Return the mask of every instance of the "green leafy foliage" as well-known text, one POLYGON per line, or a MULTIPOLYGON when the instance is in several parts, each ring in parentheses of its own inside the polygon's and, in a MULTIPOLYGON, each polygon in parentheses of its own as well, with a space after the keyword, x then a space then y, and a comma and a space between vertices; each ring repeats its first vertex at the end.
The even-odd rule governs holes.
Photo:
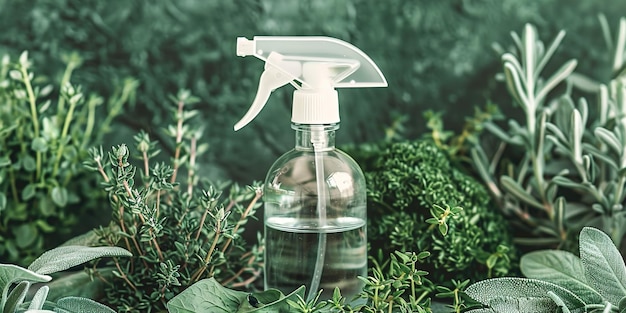
POLYGON ((115 312, 108 307, 93 300, 85 298, 69 296, 53 301, 46 301, 50 288, 46 285, 39 288, 29 301, 25 301, 29 290, 33 283, 47 283, 53 278, 47 275, 62 271, 75 266, 103 257, 130 257, 130 252, 122 248, 112 247, 61 246, 48 251, 35 260, 27 269, 11 264, 0 264, 0 289, 2 289, 2 297, 0 301, 0 311, 7 313, 23 312, 25 310, 36 312, 101 313, 110 313, 115 312))
POLYGON ((171 165, 159 160, 157 145, 146 132, 140 132, 135 138, 135 153, 125 144, 115 146, 106 155, 101 149, 91 148, 92 161, 86 165, 101 176, 103 189, 107 191, 113 212, 111 226, 98 228, 95 232, 101 243, 111 246, 122 246, 133 253, 133 258, 114 259, 108 264, 114 267, 113 273, 116 277, 105 286, 106 301, 120 312, 159 312, 166 309, 166 303, 184 290, 205 278, 213 278, 221 284, 235 288, 252 287, 261 272, 262 242, 253 246, 247 244, 243 236, 244 227, 255 214, 263 187, 256 183, 248 188, 242 188, 236 184, 213 184, 201 178, 197 172, 196 157, 207 149, 206 144, 200 144, 202 130, 192 121, 198 112, 187 107, 199 101, 187 91, 183 90, 171 98, 173 105, 172 114, 174 123, 166 130, 173 142, 174 150, 171 159, 171 165), (135 155, 139 165, 132 165, 135 155))
POLYGON ((279 290, 269 290, 258 293, 252 293, 233 290, 224 287, 213 278, 208 278, 199 281, 191 286, 168 302, 167 307, 168 311, 172 313, 197 313, 204 312, 227 313, 245 313, 249 312, 268 313, 273 313, 292 312, 288 303, 301 299, 304 295, 304 287, 301 287, 288 295, 283 295, 279 290))
POLYGON ((419 114, 425 109, 445 110, 445 122, 457 131, 472 112, 472 105, 490 99, 497 103, 507 98, 506 93, 489 79, 497 70, 497 61, 487 51, 492 42, 504 42, 512 28, 518 29, 526 22, 535 23, 543 31, 554 31, 555 24, 568 29, 567 54, 560 58, 585 54, 584 72, 605 75, 603 68, 596 65, 604 58, 604 51, 589 48, 602 46, 602 36, 594 36, 595 12, 605 12, 615 19, 626 7, 625 3, 609 0, 587 1, 547 0, 419 1, 379 1, 343 0, 317 2, 282 0, 187 1, 169 0, 160 1, 36 0, 29 1, 1 0, 0 7, 0 52, 30 50, 37 64, 45 65, 46 74, 57 73, 59 55, 78 50, 85 61, 78 76, 84 87, 104 95, 112 94, 127 75, 132 75, 141 82, 136 103, 125 110, 132 113, 119 119, 121 128, 148 129, 154 125, 164 125, 169 117, 161 99, 183 87, 190 88, 205 101, 206 109, 200 113, 207 123, 205 140, 215 147, 203 157, 203 163, 219 167, 223 172, 212 173, 247 183, 251 179, 262 179, 268 166, 293 140, 289 131, 290 97, 282 90, 266 108, 261 122, 234 134, 231 127, 245 111, 252 100, 262 65, 253 60, 241 60, 235 56, 234 45, 236 36, 273 35, 327 35, 345 40, 364 50, 379 66, 390 82, 390 88, 369 90, 341 91, 343 129, 338 134, 338 142, 370 142, 382 139, 382 129, 393 122, 395 116, 406 116, 410 123, 405 123, 406 135, 416 138, 425 131, 426 121, 419 114), (231 157, 245 155, 255 150, 255 159, 231 157))
POLYGON ((508 119, 508 129, 490 120, 484 125, 499 142, 487 141, 487 145, 477 145, 472 152, 473 163, 494 196, 498 205, 506 215, 517 217, 513 220, 516 240, 530 250, 548 247, 560 247, 575 251, 576 236, 584 226, 592 226, 606 231, 620 248, 626 231, 626 216, 622 209, 625 196, 626 178, 625 173, 626 122, 623 103, 625 75, 623 69, 626 32, 626 19, 621 18, 619 30, 614 40, 606 20, 601 16, 605 39, 613 54, 611 80, 602 84, 573 71, 578 62, 573 58, 545 74, 565 35, 562 30, 550 44, 540 41, 536 28, 527 24, 521 36, 513 32, 514 48, 509 51, 501 49, 503 71, 502 76, 513 99, 524 114, 520 122, 513 118, 508 119), (575 95, 592 93, 598 100, 595 105, 589 104, 584 96, 574 101, 575 95))
POLYGON ((26 265, 46 249, 59 244, 69 236, 79 233, 79 229, 70 230, 79 225, 78 221, 102 208, 96 202, 104 196, 93 186, 95 181, 80 164, 87 158, 86 147, 101 141, 104 132, 98 129, 105 127, 117 113, 107 113, 108 122, 95 118, 103 107, 121 106, 127 101, 136 86, 129 82, 126 94, 110 97, 105 105, 105 100, 97 95, 85 93, 80 86, 70 84, 72 71, 80 65, 81 59, 75 55, 67 56, 67 67, 61 80, 54 81, 46 77, 33 75, 33 65, 25 51, 16 61, 4 56, 0 65, 0 151, 0 255, 2 261, 26 265))
POLYGON ((489 195, 483 186, 454 165, 445 151, 429 140, 418 140, 370 146, 350 152, 363 167, 368 184, 368 213, 370 217, 369 222, 368 234, 373 253, 382 248, 384 257, 395 251, 430 251, 434 256, 425 261, 424 268, 431 273, 431 279, 438 283, 448 282, 452 279, 463 280, 505 275, 511 270, 515 257, 515 251, 507 231, 507 224, 491 202, 489 195))
POLYGON ((540 250, 523 256, 521 262, 522 273, 529 278, 506 277, 475 282, 466 289, 465 293, 486 307, 477 309, 468 312, 553 312, 558 308, 563 312, 622 312, 626 308, 622 300, 626 297, 626 267, 619 252, 609 236, 597 228, 585 227, 580 234, 580 258, 568 252, 553 250, 540 250))

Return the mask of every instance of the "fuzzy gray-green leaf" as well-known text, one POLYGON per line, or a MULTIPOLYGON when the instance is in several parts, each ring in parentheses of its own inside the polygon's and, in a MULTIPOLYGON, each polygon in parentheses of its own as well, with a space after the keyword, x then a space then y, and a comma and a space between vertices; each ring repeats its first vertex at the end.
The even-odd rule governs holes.
POLYGON ((115 313, 115 311, 108 307, 93 300, 85 298, 77 297, 64 297, 66 298, 59 299, 56 304, 59 309, 62 309, 62 312, 73 313, 115 313))
POLYGON ((15 265, 9 264, 0 264, 0 287, 2 290, 2 296, 0 304, 0 308, 4 307, 9 293, 9 289, 12 283, 19 281, 42 282, 47 282, 53 279, 49 276, 39 274, 34 272, 15 265))
POLYGON ((586 279, 590 284, 604 299, 617 306, 619 302, 626 294, 626 266, 622 257, 611 239, 603 232, 597 229, 589 227, 584 227, 580 234, 580 251, 581 259, 585 272, 586 279))
POLYGON ((580 259, 575 255, 567 251, 555 250, 542 250, 528 253, 521 257, 520 266, 522 272, 526 277, 550 282, 560 286, 565 287, 583 299, 587 303, 602 303, 602 296, 592 288, 585 279, 583 266, 580 259))
POLYGON ((30 264, 29 269, 40 274, 48 274, 62 271, 95 259, 103 257, 124 256, 133 256, 130 252, 125 249, 117 247, 97 247, 75 246, 61 246, 46 252, 30 264))
POLYGON ((9 295, 3 308, 3 313, 14 313, 19 306, 23 303, 31 283, 27 281, 20 281, 11 291, 9 295))
POLYGON ((41 286, 43 287, 39 288, 31 300, 31 301, 28 308, 30 310, 39 310, 43 309, 43 306, 47 298, 49 291, 50 290, 48 286, 41 286))
POLYGON ((223 287, 213 278, 198 281, 183 292, 171 299, 167 304, 168 311, 171 313, 197 313, 201 312, 230 313, 235 312, 241 303, 245 301, 248 293, 227 289, 223 287))
MULTIPOLYGON (((571 309, 583 308, 585 305, 584 301, 574 293, 562 287, 552 283, 535 279, 512 277, 504 277, 485 280, 477 282, 469 286, 466 290, 466 294, 475 300, 490 306, 505 300, 509 302, 509 306, 522 302, 544 303, 539 305, 545 306, 550 302, 556 307, 548 295, 549 290, 556 295, 571 309)), ((545 307, 546 310, 526 311, 510 311, 513 312, 553 312, 552 307, 545 307)), ((495 310, 499 312, 504 312, 501 310, 495 310)))

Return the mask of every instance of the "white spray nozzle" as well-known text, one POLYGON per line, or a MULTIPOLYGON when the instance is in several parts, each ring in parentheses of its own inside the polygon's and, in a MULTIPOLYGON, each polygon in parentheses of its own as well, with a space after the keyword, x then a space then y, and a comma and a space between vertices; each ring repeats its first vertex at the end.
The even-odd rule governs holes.
POLYGON ((273 90, 291 82, 297 89, 294 95, 292 122, 300 124, 330 124, 339 122, 338 96, 334 88, 375 87, 387 87, 387 82, 379 69, 373 61, 359 49, 348 43, 337 39, 326 37, 269 37, 257 36, 251 40, 241 37, 237 39, 237 56, 254 56, 266 62, 265 70, 261 77, 256 97, 252 105, 246 114, 235 126, 235 130, 240 129, 254 119, 264 106, 273 90))
POLYGON ((254 42, 244 37, 238 37, 237 40, 237 56, 244 57, 249 55, 253 55, 255 47, 254 42))
POLYGON ((256 96, 252 104, 247 112, 241 120, 235 124, 234 129, 236 131, 242 128, 255 118, 263 108, 267 102, 271 93, 276 89, 285 85, 295 79, 290 73, 297 73, 300 71, 298 62, 284 61, 281 55, 277 53, 272 53, 268 58, 265 67, 265 69, 260 78, 259 84, 256 96))

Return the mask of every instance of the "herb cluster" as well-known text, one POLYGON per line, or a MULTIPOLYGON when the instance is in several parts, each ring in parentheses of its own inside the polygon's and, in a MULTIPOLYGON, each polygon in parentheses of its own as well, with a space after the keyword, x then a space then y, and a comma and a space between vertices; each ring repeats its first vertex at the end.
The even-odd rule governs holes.
POLYGON ((441 283, 452 280, 477 279, 508 274, 511 270, 516 257, 511 238, 508 234, 506 222, 490 201, 488 192, 481 184, 451 163, 449 156, 431 140, 417 140, 385 144, 368 148, 354 154, 363 166, 368 184, 368 215, 381 218, 370 219, 368 234, 373 254, 380 249, 384 252, 380 256, 386 256, 396 251, 428 251, 434 255, 425 261, 424 268, 431 273, 432 280, 441 283))
POLYGON ((261 185, 255 184, 249 188, 242 188, 237 185, 215 185, 202 180, 196 171, 196 157, 208 147, 198 144, 202 133, 190 120, 197 112, 184 107, 199 101, 186 91, 181 91, 173 101, 174 124, 167 129, 174 142, 175 150, 170 165, 155 160, 159 151, 147 133, 142 132, 135 137, 135 145, 140 166, 132 165, 130 148, 123 144, 115 147, 106 154, 100 149, 91 149, 92 160, 88 166, 99 173, 113 209, 112 224, 108 227, 101 227, 96 233, 104 244, 112 246, 120 245, 133 253, 133 258, 113 260, 115 278, 106 288, 106 300, 120 312, 162 312, 168 301, 191 285, 205 278, 212 277, 226 286, 253 288, 253 284, 260 274, 262 246, 251 246, 246 243, 242 236, 246 223, 255 214, 262 191, 261 185))
POLYGON ((524 255, 521 260, 521 269, 526 278, 509 277, 480 281, 469 286, 465 291, 467 295, 480 302, 483 307, 467 311, 473 313, 518 312, 528 312, 545 313, 558 311, 563 312, 624 312, 626 308, 626 268, 622 257, 610 237, 600 230, 590 227, 584 227, 580 234, 580 257, 569 252, 557 250, 540 250, 524 255))
POLYGON ((514 216, 516 241, 527 245, 530 250, 545 247, 559 247, 574 251, 576 247, 576 236, 584 226, 592 226, 607 232, 622 251, 626 227, 626 216, 623 209, 626 184, 626 125, 624 100, 626 96, 626 76, 623 70, 626 39, 626 19, 621 19, 618 34, 613 38, 605 18, 600 18, 606 44, 612 52, 612 78, 606 83, 599 83, 574 71, 578 61, 570 59, 548 75, 544 73, 565 35, 564 31, 559 32, 553 41, 546 45, 540 39, 534 26, 527 24, 521 36, 513 32, 514 47, 509 51, 500 48, 503 70, 502 76, 513 99, 523 112, 522 121, 510 119, 506 128, 492 121, 484 125, 500 142, 495 150, 478 144, 472 152, 472 157, 478 173, 484 180, 502 211, 509 216, 514 216), (582 97, 575 99, 576 94, 594 94, 597 100, 594 105, 582 97))
POLYGON ((57 245, 70 236, 78 233, 79 220, 87 220, 87 213, 93 214, 94 209, 105 209, 99 207, 96 200, 104 197, 95 187, 95 181, 81 163, 87 158, 87 148, 101 141, 113 118, 119 114, 122 106, 133 96, 136 85, 134 81, 127 81, 122 90, 107 100, 93 94, 88 94, 79 86, 70 84, 72 73, 82 62, 76 54, 67 55, 64 59, 67 66, 60 81, 56 82, 41 76, 35 76, 29 54, 24 51, 17 60, 11 60, 8 55, 2 58, 0 65, 0 214, 0 261, 26 265, 44 251, 57 245))
POLYGON ((52 280, 51 274, 64 271, 84 263, 103 257, 127 257, 131 255, 129 251, 118 247, 91 247, 75 245, 64 245, 47 251, 36 259, 26 268, 10 264, 0 264, 0 289, 2 293, 0 300, 0 310, 7 313, 30 312, 99 313, 115 313, 112 309, 93 300, 88 298, 73 296, 67 296, 57 299, 51 299, 49 295, 51 291, 51 285, 38 286, 34 293, 31 288, 34 283, 46 283, 52 280))

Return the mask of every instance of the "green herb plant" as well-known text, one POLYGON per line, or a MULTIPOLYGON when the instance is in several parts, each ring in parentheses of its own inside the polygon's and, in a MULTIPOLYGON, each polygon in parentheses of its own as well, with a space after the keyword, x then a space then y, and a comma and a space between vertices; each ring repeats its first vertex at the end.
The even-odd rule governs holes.
POLYGON ((483 307, 468 311, 472 313, 503 312, 568 312, 624 312, 626 308, 626 268, 622 256, 609 236, 600 230, 590 227, 584 227, 580 234, 580 257, 562 250, 539 250, 524 255, 521 260, 521 271, 527 278, 512 277, 498 278, 481 281, 468 286, 465 293, 482 304, 483 307))
POLYGON ((481 279, 509 274, 517 257, 507 230, 507 224, 490 199, 488 192, 478 181, 463 172, 451 160, 450 156, 431 140, 422 139, 370 146, 361 153, 357 150, 351 153, 363 167, 368 184, 368 235, 373 256, 381 249, 380 256, 385 258, 395 251, 409 252, 418 251, 429 251, 434 256, 425 260, 423 268, 429 272, 432 280, 437 284, 450 283, 452 279, 460 281, 467 279, 481 279), (470 276, 467 269, 481 269, 472 271, 470 276))
POLYGON ((257 183, 246 189, 234 184, 215 185, 201 179, 197 171, 196 158, 208 148, 205 144, 200 144, 202 129, 191 122, 197 111, 185 107, 200 101, 184 89, 172 98, 173 106, 172 112, 174 124, 166 129, 173 142, 174 150, 170 165, 156 159, 159 151, 147 132, 142 132, 135 136, 136 154, 139 166, 132 165, 131 149, 124 144, 115 147, 107 154, 96 148, 91 149, 92 160, 87 166, 97 172, 108 195, 113 212, 111 226, 98 229, 96 233, 104 244, 112 246, 122 246, 133 253, 133 258, 113 260, 115 280, 108 282, 106 289, 106 301, 120 312, 164 312, 168 301, 191 285, 208 278, 233 288, 251 287, 261 273, 262 241, 249 247, 242 236, 246 224, 255 214, 263 188, 257 183))
POLYGON ((369 277, 360 277, 364 284, 362 291, 353 300, 342 296, 339 288, 335 288, 331 299, 320 301, 321 289, 314 298, 307 300, 304 297, 305 292, 304 285, 288 295, 283 295, 280 291, 272 289, 259 293, 252 293, 234 290, 223 287, 213 278, 201 280, 185 290, 168 302, 167 307, 171 313, 187 312, 241 313, 254 312, 325 313, 342 313, 365 312, 369 313, 388 312, 438 312, 444 310, 451 312, 463 312, 467 307, 467 296, 462 292, 470 281, 453 281, 453 288, 437 286, 426 277, 428 273, 421 269, 421 265, 431 254, 427 252, 415 253, 395 251, 384 264, 378 264, 375 260, 369 277), (433 292, 437 298, 451 299, 449 306, 431 302, 430 296, 433 292))
POLYGON ((107 257, 128 257, 132 254, 123 248, 115 247, 92 247, 73 245, 64 245, 45 252, 26 268, 11 264, 0 264, 0 287, 2 294, 0 301, 0 310, 7 313, 28 312, 99 313, 115 313, 112 309, 91 299, 73 296, 63 297, 54 301, 47 300, 50 290, 50 286, 44 284, 33 293, 28 293, 34 283, 45 283, 52 280, 51 274, 63 271, 98 258, 107 257))
POLYGON ((0 66, 0 261, 26 265, 46 249, 56 246, 73 234, 69 231, 91 210, 98 208, 95 200, 103 198, 103 193, 96 190, 95 181, 81 165, 87 156, 86 148, 101 140, 112 118, 119 114, 121 107, 132 95, 136 86, 131 80, 122 87, 124 91, 111 97, 106 104, 106 119, 97 117, 104 103, 104 99, 95 95, 87 95, 80 87, 70 83, 72 72, 81 64, 81 59, 74 53, 65 58, 67 65, 60 82, 55 84, 43 77, 35 76, 32 71, 33 67, 27 52, 23 52, 15 62, 7 56, 2 57, 0 66))
POLYGON ((516 52, 502 52, 503 76, 512 98, 524 112, 522 125, 513 119, 508 120, 508 129, 504 129, 491 121, 484 126, 501 141, 499 147, 489 153, 479 145, 471 152, 475 167, 505 214, 516 217, 516 241, 533 249, 544 247, 560 247, 574 250, 576 236, 584 226, 593 226, 606 231, 620 248, 626 231, 626 216, 623 209, 626 181, 626 106, 624 106, 626 78, 623 70, 626 39, 626 19, 620 20, 620 30, 614 42, 606 22, 602 19, 606 42, 613 51, 613 76, 608 84, 600 84, 573 72, 577 63, 574 59, 566 62, 546 79, 542 74, 566 33, 561 31, 547 47, 538 37, 536 29, 530 25, 526 25, 523 36, 512 33, 516 48, 516 52), (597 103, 591 106, 584 97, 574 102, 573 95, 577 89, 597 94, 597 103), (516 156, 506 159, 506 149, 516 156))
POLYGON ((489 121, 497 120, 503 118, 498 108, 494 103, 488 102, 484 109, 474 107, 474 115, 466 118, 463 127, 458 134, 444 128, 444 113, 431 110, 426 110, 423 114, 424 119, 427 121, 426 125, 430 132, 426 137, 432 139, 438 147, 443 149, 454 158, 461 159, 465 159, 471 149, 471 147, 478 143, 481 134, 484 129, 484 125, 489 121))

